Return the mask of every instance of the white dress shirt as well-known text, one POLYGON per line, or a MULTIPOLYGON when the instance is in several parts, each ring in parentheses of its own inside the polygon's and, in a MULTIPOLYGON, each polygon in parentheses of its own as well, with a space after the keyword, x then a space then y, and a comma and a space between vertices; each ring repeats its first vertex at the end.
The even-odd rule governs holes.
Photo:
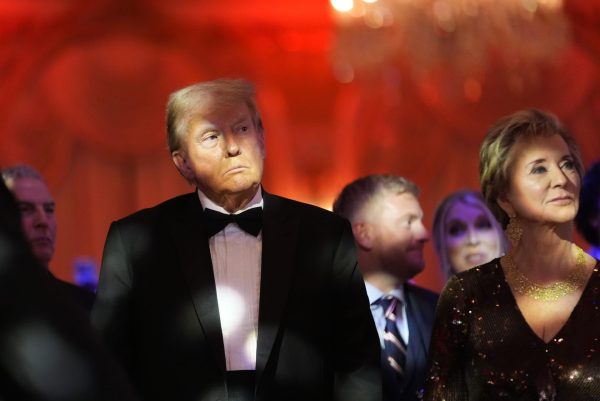
MULTIPOLYGON (((256 358, 260 288, 262 245, 262 232, 256 237, 243 231, 235 224, 229 224, 221 231, 210 238, 209 243, 217 294, 219 313, 222 330, 227 371, 246 370, 256 370, 256 358)), ((226 210, 214 203, 198 189, 198 195, 202 204, 203 208, 209 208, 222 213, 229 214, 226 210)), ((255 207, 264 207, 260 188, 254 197, 245 208, 236 212, 236 214, 255 207)))
POLYGON ((409 332, 406 309, 406 301, 403 286, 395 289, 388 293, 384 293, 376 287, 369 283, 365 282, 366 291, 368 296, 373 317, 380 340, 381 347, 384 348, 384 338, 383 338, 386 321, 383 308, 378 302, 382 296, 392 295, 401 300, 401 306, 396 309, 396 323, 400 334, 406 345, 409 345, 409 332))

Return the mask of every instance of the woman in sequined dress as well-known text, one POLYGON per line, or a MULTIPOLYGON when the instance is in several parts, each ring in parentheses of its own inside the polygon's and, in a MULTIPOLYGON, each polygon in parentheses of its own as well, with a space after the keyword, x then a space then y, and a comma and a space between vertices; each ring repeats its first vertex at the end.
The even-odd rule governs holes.
POLYGON ((587 401, 600 400, 600 283, 599 262, 585 253, 573 243, 573 221, 577 212, 583 167, 577 144, 554 116, 537 110, 525 110, 501 119, 488 131, 480 151, 480 178, 483 194, 487 204, 504 228, 512 246, 505 256, 457 275, 450 279, 440 297, 430 349, 430 367, 424 399, 433 401, 486 400, 522 400, 587 401))

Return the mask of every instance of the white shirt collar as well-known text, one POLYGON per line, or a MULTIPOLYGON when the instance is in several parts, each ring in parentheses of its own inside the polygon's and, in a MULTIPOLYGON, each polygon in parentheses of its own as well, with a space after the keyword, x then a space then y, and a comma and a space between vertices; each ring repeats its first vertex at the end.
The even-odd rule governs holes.
POLYGON ((398 287, 387 293, 382 292, 382 291, 370 283, 365 281, 366 292, 368 296, 369 302, 372 305, 378 301, 382 296, 387 295, 392 295, 398 297, 404 306, 405 302, 404 286, 402 285, 398 287))
MULTIPOLYGON (((199 189, 197 189, 198 196, 202 205, 203 210, 207 208, 213 210, 226 214, 231 214, 222 207, 218 205, 211 200, 199 189)), ((234 214, 238 214, 243 212, 252 208, 259 207, 263 208, 264 204, 261 187, 259 188, 254 196, 250 202, 243 208, 235 212, 234 214)))

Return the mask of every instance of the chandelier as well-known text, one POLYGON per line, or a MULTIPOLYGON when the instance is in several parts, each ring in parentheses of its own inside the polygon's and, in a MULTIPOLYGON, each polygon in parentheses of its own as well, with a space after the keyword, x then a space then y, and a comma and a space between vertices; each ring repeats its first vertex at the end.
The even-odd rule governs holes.
POLYGON ((390 65, 407 69, 417 77, 442 68, 445 73, 453 73, 463 78, 480 74, 492 63, 498 63, 504 68, 515 71, 524 70, 556 59, 568 42, 568 29, 567 18, 563 13, 561 0, 330 0, 337 28, 336 41, 333 51, 334 73, 340 82, 350 82, 356 73, 380 70, 390 65))

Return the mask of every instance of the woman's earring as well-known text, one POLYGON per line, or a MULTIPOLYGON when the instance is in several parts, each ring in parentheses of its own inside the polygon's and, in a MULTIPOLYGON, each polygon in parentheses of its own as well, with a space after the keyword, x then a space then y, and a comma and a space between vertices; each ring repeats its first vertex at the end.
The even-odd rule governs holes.
POLYGON ((513 215, 509 215, 509 221, 505 231, 507 236, 511 243, 513 248, 517 246, 522 236, 523 232, 522 226, 520 224, 519 220, 515 214, 511 214, 513 215))

